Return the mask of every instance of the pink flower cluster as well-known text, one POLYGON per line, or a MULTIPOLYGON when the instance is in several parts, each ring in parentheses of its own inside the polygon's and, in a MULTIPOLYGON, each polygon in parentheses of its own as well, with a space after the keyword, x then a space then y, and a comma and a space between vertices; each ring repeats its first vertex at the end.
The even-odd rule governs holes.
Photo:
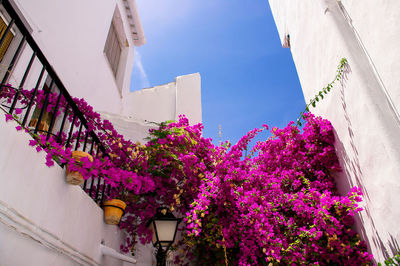
POLYGON ((201 180, 197 194, 186 216, 188 238, 206 248, 199 258, 199 262, 207 264, 218 259, 224 262, 223 245, 227 250, 227 257, 231 264, 246 265, 262 265, 279 263, 285 265, 295 265, 305 263, 321 265, 363 265, 371 263, 372 256, 366 252, 366 248, 351 227, 353 223, 352 215, 360 210, 357 204, 361 199, 361 191, 357 188, 353 188, 346 197, 337 194, 331 172, 340 169, 333 145, 334 137, 331 124, 326 120, 306 113, 306 123, 302 133, 292 122, 284 129, 272 128, 272 137, 265 141, 257 143, 251 152, 257 156, 241 159, 248 142, 258 130, 251 131, 227 152, 220 155, 214 170, 205 174, 205 179, 201 180))
MULTIPOLYGON (((261 129, 252 130, 232 147, 227 143, 218 147, 202 136, 202 124, 191 126, 183 115, 177 122, 163 123, 156 129, 149 131, 149 141, 144 145, 134 144, 118 133, 109 121, 103 119, 83 99, 73 99, 88 121, 88 130, 96 133, 109 156, 97 155, 92 162, 87 158, 77 163, 71 156, 71 148, 65 148, 65 134, 58 143, 53 137, 37 136, 29 143, 39 151, 43 148, 47 154, 46 165, 53 166, 54 160, 67 165, 71 170, 80 171, 85 178, 103 178, 112 188, 109 197, 122 199, 127 203, 126 214, 119 226, 128 233, 127 243, 120 248, 124 251, 132 251, 138 238, 144 243, 151 241, 151 233, 145 223, 153 217, 158 207, 168 207, 178 215, 183 215, 185 219, 181 226, 184 236, 179 254, 195 254, 198 264, 211 265, 224 264, 226 260, 232 265, 264 265, 273 264, 292 265, 306 263, 320 265, 358 265, 369 264, 372 259, 364 244, 352 229, 353 215, 360 210, 357 204, 361 199, 361 191, 354 187, 346 197, 338 195, 331 172, 340 170, 334 147, 334 137, 331 124, 326 120, 309 114, 305 115, 306 123, 302 132, 292 122, 284 129, 273 128, 271 137, 265 141, 257 143, 247 157, 243 155, 250 142, 261 129)), ((51 112, 58 95, 52 95, 46 111, 51 112)), ((79 138, 75 132, 72 139, 80 145, 84 142, 85 131, 79 138)), ((44 94, 38 94, 34 100, 39 107, 43 101, 44 94)), ((12 97, 16 94, 10 90, 0 97, 12 97)), ((30 95, 31 91, 23 91, 21 95, 30 95)), ((66 103, 62 100, 60 106, 66 109, 66 103)), ((21 96, 20 104, 28 101, 21 96)), ((6 115, 7 121, 14 118, 10 115, 6 115)), ((67 118, 72 123, 72 113, 67 118)), ((176 259, 185 259, 183 255, 176 259)))

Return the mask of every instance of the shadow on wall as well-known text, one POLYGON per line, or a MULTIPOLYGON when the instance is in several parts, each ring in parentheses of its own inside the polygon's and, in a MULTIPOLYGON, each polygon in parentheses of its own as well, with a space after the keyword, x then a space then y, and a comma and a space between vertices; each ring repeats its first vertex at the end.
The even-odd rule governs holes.
POLYGON ((389 246, 392 252, 392 254, 399 254, 400 252, 400 248, 396 239, 390 234, 389 235, 390 237, 389 246))
MULTIPOLYGON (((366 242, 369 252, 371 252, 371 245, 374 245, 377 249, 381 251, 386 260, 390 257, 389 253, 382 240, 377 230, 369 208, 371 201, 371 199, 363 182, 363 175, 358 156, 359 154, 354 139, 354 133, 351 120, 349 117, 344 90, 345 90, 347 81, 352 71, 348 63, 344 70, 343 76, 340 82, 340 92, 342 109, 347 127, 348 134, 349 138, 350 150, 346 150, 344 145, 335 130, 334 132, 336 141, 335 146, 339 161, 343 171, 335 175, 335 179, 337 183, 339 192, 343 195, 347 193, 351 188, 355 186, 359 187, 362 191, 367 204, 365 204, 364 209, 366 215, 362 216, 359 213, 354 216, 355 222, 355 230, 360 234, 361 238, 366 242), (366 226, 370 226, 372 230, 372 237, 368 238, 365 228, 366 226), (364 221, 364 217, 368 219, 368 221, 364 221)), ((391 235, 389 244, 392 254, 398 253, 400 249, 396 239, 391 235)))

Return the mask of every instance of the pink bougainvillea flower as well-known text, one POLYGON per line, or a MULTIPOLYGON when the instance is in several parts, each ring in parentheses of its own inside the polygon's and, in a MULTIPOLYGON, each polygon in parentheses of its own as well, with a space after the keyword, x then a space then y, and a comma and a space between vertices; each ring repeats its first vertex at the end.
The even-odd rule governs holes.
MULTIPOLYGON (((229 261, 229 265, 296 265, 308 263, 347 265, 370 265, 373 257, 368 253, 365 245, 353 230, 353 215, 361 210, 357 203, 361 201, 361 189, 353 188, 348 195, 340 196, 336 190, 332 172, 341 170, 335 151, 333 128, 330 122, 310 114, 304 114, 305 124, 301 130, 291 122, 283 129, 272 127, 270 139, 257 142, 246 157, 248 147, 257 134, 267 127, 251 130, 234 145, 226 142, 218 146, 202 136, 203 125, 190 125, 186 117, 180 116, 178 121, 166 122, 149 131, 149 141, 144 145, 132 143, 117 132, 110 121, 102 119, 84 99, 72 98, 88 122, 87 129, 83 128, 83 132, 75 131, 70 135, 57 131, 57 137, 35 134, 29 144, 39 151, 43 149, 46 154, 46 166, 54 166, 54 159, 68 166, 71 171, 79 171, 85 179, 92 178, 101 182, 93 182, 102 191, 106 191, 106 198, 123 198, 127 203, 125 215, 119 226, 128 234, 126 242, 120 249, 125 252, 132 250, 136 242, 149 243, 153 235, 146 225, 147 221, 154 216, 158 207, 169 207, 176 215, 186 217, 180 225, 180 230, 185 239, 177 244, 187 260, 194 259, 194 254, 199 254, 195 261, 202 265, 224 264, 225 254, 229 261), (98 146, 84 138, 89 131, 95 132, 104 148, 100 153, 92 149, 93 161, 86 159, 76 162, 70 149, 98 146), (67 139, 74 144, 66 148, 67 139)), ((58 94, 49 93, 47 111, 51 113, 58 101, 58 94)), ((38 91, 34 101, 37 107, 42 108, 45 97, 44 91, 38 91)), ((61 96, 58 109, 65 113, 69 105, 61 96)), ((69 109, 66 119, 72 124, 74 113, 69 109)), ((11 89, 6 96, 8 102, 14 98, 15 93, 11 89)), ((33 95, 33 90, 22 90, 25 96, 33 95)), ((81 122, 77 119, 74 124, 78 128, 81 122)), ((176 264, 181 265, 180 258, 175 258, 176 264)), ((6 121, 14 118, 8 114, 6 121)))
POLYGON ((46 166, 50 167, 54 165, 54 162, 51 160, 46 160, 46 164, 45 162, 46 166))
POLYGON ((6 115, 5 113, 5 121, 7 122, 11 120, 13 120, 13 116, 12 115, 7 113, 6 115))
POLYGON ((46 164, 49 168, 50 167, 54 165, 54 161, 52 160, 52 156, 51 154, 47 154, 46 157, 46 164))

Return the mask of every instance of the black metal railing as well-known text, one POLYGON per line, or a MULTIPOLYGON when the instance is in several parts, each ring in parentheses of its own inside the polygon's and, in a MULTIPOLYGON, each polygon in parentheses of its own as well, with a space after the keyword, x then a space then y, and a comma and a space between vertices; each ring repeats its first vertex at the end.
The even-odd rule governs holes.
MULTIPOLYGON (((28 128, 32 136, 46 135, 48 139, 52 136, 66 148, 88 152, 94 156, 107 156, 106 151, 95 131, 88 126, 88 122, 69 93, 35 41, 12 5, 8 0, 0 0, 0 7, 7 27, 0 30, 0 49, 7 50, 0 60, 0 100, 1 108, 16 118, 23 126, 28 128), (6 35, 12 38, 11 42, 6 42, 6 35)), ((95 202, 102 206, 106 192, 106 186, 102 178, 87 179, 82 187, 95 202)))

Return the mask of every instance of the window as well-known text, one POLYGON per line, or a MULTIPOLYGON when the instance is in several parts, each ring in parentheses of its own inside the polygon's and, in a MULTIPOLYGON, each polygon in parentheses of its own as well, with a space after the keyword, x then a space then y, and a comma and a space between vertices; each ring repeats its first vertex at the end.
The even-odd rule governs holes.
MULTIPOLYGON (((51 124, 52 116, 53 116, 52 112, 47 112, 47 110, 46 109, 43 113, 40 124, 39 123, 38 130, 40 132, 48 132, 50 124, 51 124)), ((38 122, 39 117, 42 109, 37 106, 36 107, 32 115, 29 125, 29 127, 35 128, 38 122)), ((49 91, 54 93, 54 84, 50 89, 51 80, 50 76, 47 76, 46 80, 43 86, 43 89, 45 93, 49 92, 49 91)))
MULTIPOLYGON (((12 31, 9 31, 5 38, 4 42, 3 43, 0 48, 0 62, 1 62, 6 52, 9 47, 11 42, 14 37, 14 33, 13 35, 12 31)), ((2 38, 7 28, 7 24, 3 18, 4 17, 0 16, 0 39, 2 38)))
POLYGON ((113 72, 116 77, 117 75, 118 67, 120 60, 122 49, 117 33, 114 23, 111 23, 107 39, 104 50, 113 72))

